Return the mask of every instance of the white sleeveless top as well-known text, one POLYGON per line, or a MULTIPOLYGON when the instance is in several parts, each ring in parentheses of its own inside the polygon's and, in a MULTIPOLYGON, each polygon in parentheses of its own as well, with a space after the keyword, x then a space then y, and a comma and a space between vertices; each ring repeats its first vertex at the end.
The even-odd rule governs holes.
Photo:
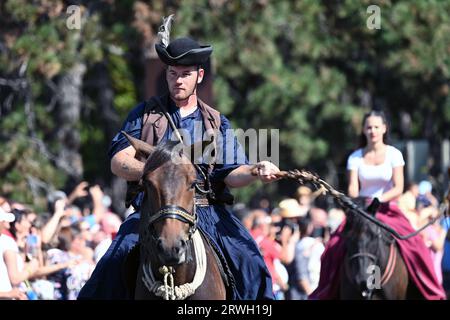
MULTIPOLYGON (((1 234, 0 237, 0 292, 6 292, 11 290, 12 288, 8 273, 6 264, 4 260, 4 252, 10 250, 18 253, 19 252, 17 244, 11 237, 1 234)), ((23 262, 22 265, 23 268, 23 262)))
POLYGON ((376 165, 369 165, 364 163, 363 154, 363 149, 359 149, 355 151, 349 156, 347 164, 347 170, 357 170, 360 186, 359 196, 364 197, 371 197, 369 198, 379 197, 384 193, 393 187, 392 177, 393 173, 393 168, 398 167, 406 165, 405 164, 402 154, 399 150, 392 146, 387 145, 384 164, 376 165))

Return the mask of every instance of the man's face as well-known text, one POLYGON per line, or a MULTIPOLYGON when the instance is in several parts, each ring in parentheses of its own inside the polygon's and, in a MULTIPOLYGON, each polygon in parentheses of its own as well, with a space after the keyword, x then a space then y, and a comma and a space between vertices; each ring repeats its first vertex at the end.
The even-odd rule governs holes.
POLYGON ((197 66, 168 66, 166 73, 166 78, 168 85, 170 96, 176 101, 182 101, 187 99, 194 93, 196 93, 196 85, 202 81, 204 73, 204 69, 200 68, 197 68, 197 66))

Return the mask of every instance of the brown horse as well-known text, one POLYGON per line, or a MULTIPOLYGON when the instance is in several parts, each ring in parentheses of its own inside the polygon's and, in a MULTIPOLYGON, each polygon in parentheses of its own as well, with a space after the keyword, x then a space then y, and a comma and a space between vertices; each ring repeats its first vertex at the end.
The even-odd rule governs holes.
POLYGON ((125 134, 130 142, 137 152, 137 158, 146 159, 143 176, 140 184, 144 193, 144 198, 142 203, 139 232, 139 249, 132 251, 127 260, 127 282, 134 295, 135 299, 182 299, 205 300, 210 299, 219 300, 226 299, 227 293, 219 264, 211 246, 197 227, 197 214, 195 208, 195 190, 203 190, 198 186, 197 175, 198 168, 185 156, 187 148, 176 150, 177 143, 169 141, 154 147, 125 134))
MULTIPOLYGON (((424 299, 417 288, 409 278, 408 270, 400 254, 396 241, 392 235, 387 231, 374 224, 355 212, 347 211, 347 221, 343 233, 345 241, 346 251, 341 269, 340 298, 344 300, 350 299, 353 300, 392 300, 415 299, 424 299)), ((376 211, 376 207, 370 210, 373 216, 376 211)))

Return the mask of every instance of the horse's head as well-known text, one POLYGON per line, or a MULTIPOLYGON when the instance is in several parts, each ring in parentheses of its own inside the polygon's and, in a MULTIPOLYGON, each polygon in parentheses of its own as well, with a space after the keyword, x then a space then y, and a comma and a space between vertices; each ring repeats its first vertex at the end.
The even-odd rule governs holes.
POLYGON ((145 164, 142 178, 140 183, 144 193, 144 197, 141 208, 140 239, 141 243, 145 249, 147 257, 157 257, 161 265, 175 265, 184 263, 189 257, 188 248, 188 241, 196 227, 196 215, 194 205, 195 186, 197 179, 197 174, 195 166, 186 156, 192 146, 187 148, 179 148, 179 142, 168 141, 157 146, 153 147, 141 141, 126 135, 128 139, 140 155, 147 159, 145 164))
MULTIPOLYGON (((350 210, 347 214, 347 221, 345 226, 344 233, 346 240, 346 255, 344 261, 344 266, 345 276, 349 282, 350 291, 354 293, 354 298, 371 299, 376 289, 380 289, 381 280, 381 276, 389 258, 390 246, 393 240, 392 236, 386 231, 357 213, 350 210)), ((378 206, 373 206, 367 209, 374 216, 378 206)))

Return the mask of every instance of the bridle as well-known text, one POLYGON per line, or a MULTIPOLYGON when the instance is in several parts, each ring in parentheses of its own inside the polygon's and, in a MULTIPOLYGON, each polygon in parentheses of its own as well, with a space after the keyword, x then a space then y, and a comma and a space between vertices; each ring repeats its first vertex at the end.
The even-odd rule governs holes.
POLYGON ((190 225, 189 234, 189 239, 196 230, 197 226, 198 215, 196 213, 195 203, 194 202, 192 213, 188 212, 187 210, 182 207, 174 205, 167 205, 160 208, 155 214, 151 216, 148 222, 149 225, 153 225, 156 222, 163 219, 172 218, 179 220, 190 225))
MULTIPOLYGON (((188 240, 190 240, 197 229, 198 219, 197 208, 197 198, 194 194, 193 206, 191 211, 187 210, 187 209, 177 205, 166 205, 161 207, 152 215, 150 217, 148 221, 148 226, 151 227, 155 223, 160 220, 170 218, 176 219, 190 225, 188 233, 188 240)), ((204 199, 212 193, 212 189, 207 175, 203 171, 199 165, 192 163, 201 177, 203 181, 197 180, 192 184, 197 194, 201 195, 204 199)), ((156 240, 155 234, 151 233, 151 237, 156 240)))
MULTIPOLYGON (((185 299, 194 294, 196 289, 201 285, 205 277, 207 266, 207 261, 204 243, 200 235, 197 231, 198 215, 196 209, 197 204, 195 194, 191 213, 181 206, 173 205, 166 205, 159 208, 149 219, 142 238, 145 242, 150 241, 151 248, 158 240, 152 227, 155 222, 162 219, 173 218, 189 224, 188 239, 192 247, 195 254, 195 260, 196 270, 192 282, 181 284, 183 285, 175 285, 173 274, 176 272, 174 266, 164 266, 158 268, 159 272, 163 277, 163 282, 156 279, 153 273, 151 259, 150 257, 151 253, 146 249, 147 255, 143 257, 144 261, 142 268, 143 273, 142 280, 148 291, 167 300, 178 300, 185 299)), ((210 193, 209 182, 204 180, 208 186, 206 190, 202 187, 202 181, 195 181, 193 186, 196 191, 202 194, 206 195, 210 193)), ((201 175, 205 180, 207 178, 199 166, 194 165, 201 175)))

